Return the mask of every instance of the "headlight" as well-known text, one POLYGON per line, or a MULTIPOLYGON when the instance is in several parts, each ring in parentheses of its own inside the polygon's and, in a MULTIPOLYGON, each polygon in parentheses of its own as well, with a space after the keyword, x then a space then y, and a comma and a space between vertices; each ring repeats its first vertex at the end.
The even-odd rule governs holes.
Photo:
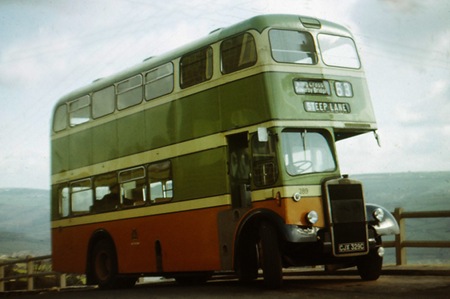
POLYGON ((317 212, 313 210, 308 213, 306 219, 307 217, 307 221, 311 224, 315 224, 318 220, 318 216, 317 212))
POLYGON ((378 222, 382 222, 384 218, 384 211, 380 208, 376 208, 373 212, 373 216, 378 222))
POLYGON ((336 95, 339 97, 353 97, 353 92, 351 83, 347 82, 336 81, 335 84, 336 95))

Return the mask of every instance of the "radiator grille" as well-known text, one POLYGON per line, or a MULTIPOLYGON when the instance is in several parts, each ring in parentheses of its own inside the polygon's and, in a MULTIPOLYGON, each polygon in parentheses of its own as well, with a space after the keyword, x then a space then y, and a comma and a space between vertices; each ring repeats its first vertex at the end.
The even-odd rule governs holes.
POLYGON ((368 252, 368 241, 364 199, 362 185, 358 182, 345 179, 333 180, 326 183, 327 202, 329 217, 331 237, 333 248, 333 254, 336 256, 342 256, 361 255, 368 252))

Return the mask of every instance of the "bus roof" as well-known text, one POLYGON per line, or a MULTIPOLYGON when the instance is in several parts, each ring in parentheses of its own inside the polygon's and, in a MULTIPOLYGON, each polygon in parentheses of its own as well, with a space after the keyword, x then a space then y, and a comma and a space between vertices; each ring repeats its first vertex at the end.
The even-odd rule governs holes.
POLYGON ((183 46, 158 56, 149 58, 138 64, 108 77, 97 79, 90 84, 75 90, 65 95, 57 102, 56 107, 66 102, 87 94, 91 92, 99 90, 128 78, 143 71, 152 69, 181 56, 206 46, 217 42, 227 37, 232 36, 245 31, 254 30, 261 32, 269 27, 276 27, 299 30, 319 30, 327 32, 351 37, 351 33, 344 26, 331 22, 306 16, 282 14, 272 14, 270 15, 259 15, 227 27, 214 30, 207 36, 183 46))

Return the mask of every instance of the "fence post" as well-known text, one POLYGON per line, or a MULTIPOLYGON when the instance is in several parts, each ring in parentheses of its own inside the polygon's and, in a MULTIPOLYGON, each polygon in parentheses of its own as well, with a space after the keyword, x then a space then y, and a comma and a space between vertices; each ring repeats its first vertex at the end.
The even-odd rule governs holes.
POLYGON ((59 287, 62 288, 66 288, 67 285, 66 280, 66 274, 64 273, 60 274, 59 275, 59 287))
POLYGON ((406 237, 405 232, 405 221, 403 217, 402 216, 403 209, 401 208, 395 208, 394 215, 396 219, 399 226, 400 231, 398 235, 395 235, 396 260, 396 265, 401 265, 406 264, 406 249, 403 245, 403 243, 406 237))
MULTIPOLYGON (((34 262, 32 259, 31 261, 27 259, 27 289, 28 291, 32 291, 34 288, 34 275, 33 277, 34 271, 34 262)), ((27 258, 31 258, 30 256, 27 258)))
POLYGON ((5 284, 3 279, 5 278, 5 266, 0 266, 0 292, 4 292, 5 290, 5 284))

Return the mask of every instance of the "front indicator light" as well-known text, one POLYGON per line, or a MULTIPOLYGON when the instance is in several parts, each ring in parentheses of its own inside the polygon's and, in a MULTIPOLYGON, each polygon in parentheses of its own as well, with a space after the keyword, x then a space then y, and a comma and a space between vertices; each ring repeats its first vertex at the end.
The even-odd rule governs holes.
POLYGON ((294 193, 292 197, 295 202, 299 202, 301 199, 301 194, 299 192, 295 192, 297 193, 294 193))
POLYGON ((382 222, 384 218, 384 212, 381 208, 377 208, 372 212, 373 216, 378 222, 382 222))
POLYGON ((318 215, 316 211, 312 210, 314 211, 310 211, 307 215, 307 220, 310 224, 314 224, 317 223, 318 219, 318 215))

